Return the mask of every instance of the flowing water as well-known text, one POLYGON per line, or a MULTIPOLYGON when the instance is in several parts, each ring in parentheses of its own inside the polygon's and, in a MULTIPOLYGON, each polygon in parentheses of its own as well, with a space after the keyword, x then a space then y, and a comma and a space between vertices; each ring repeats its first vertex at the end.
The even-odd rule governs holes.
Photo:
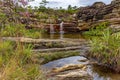
MULTIPOLYGON (((116 74, 109 71, 106 71, 108 70, 104 68, 99 66, 88 65, 87 67, 87 71, 93 78, 93 80, 120 80, 120 74, 116 74)), ((42 67, 43 67, 48 70, 52 70, 50 69, 57 67, 61 67, 65 65, 74 64, 85 64, 88 62, 80 62, 80 60, 86 59, 84 57, 80 56, 73 56, 75 57, 70 57, 57 60, 53 61, 43 65, 42 67)))
MULTIPOLYGON (((87 68, 87 72, 91 75, 93 76, 93 80, 120 80, 120 74, 116 74, 112 72, 105 68, 98 66, 88 65, 87 68)), ((43 65, 42 67, 44 67, 44 69, 49 70, 56 67, 59 67, 70 64, 86 64, 86 62, 80 62, 77 60, 81 60, 85 58, 80 56, 75 56, 73 57, 63 58, 58 60, 52 61, 48 63, 43 65)), ((42 38, 47 39, 62 39, 66 38, 75 39, 86 39, 86 37, 81 35, 80 33, 73 33, 69 34, 46 34, 42 35, 42 38)))

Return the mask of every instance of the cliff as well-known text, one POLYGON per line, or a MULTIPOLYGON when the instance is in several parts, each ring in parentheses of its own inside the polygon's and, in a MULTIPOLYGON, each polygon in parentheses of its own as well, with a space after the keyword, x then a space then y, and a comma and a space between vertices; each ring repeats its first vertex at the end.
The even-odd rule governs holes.
POLYGON ((101 22, 106 22, 106 21, 110 23, 110 27, 112 25, 116 25, 117 23, 117 27, 120 26, 120 0, 113 0, 110 4, 106 5, 105 3, 101 2, 97 2, 90 6, 84 7, 80 7, 77 13, 77 18, 79 23, 78 25, 81 31, 82 30, 87 30, 91 28, 92 26, 97 24, 101 22))
POLYGON ((77 14, 77 19, 79 19, 85 21, 95 21, 105 19, 109 19, 115 17, 113 18, 117 17, 116 18, 120 17, 120 0, 114 0, 110 3, 112 4, 106 5, 105 3, 101 2, 97 2, 95 3, 91 6, 83 7, 79 8, 79 10, 77 14))

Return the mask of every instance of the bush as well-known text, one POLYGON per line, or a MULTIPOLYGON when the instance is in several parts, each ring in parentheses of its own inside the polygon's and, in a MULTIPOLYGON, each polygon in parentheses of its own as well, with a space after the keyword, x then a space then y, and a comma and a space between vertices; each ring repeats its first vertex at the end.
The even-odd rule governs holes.
POLYGON ((9 23, 9 25, 8 23, 4 29, 0 31, 0 36, 3 37, 23 37, 36 38, 40 38, 41 37, 41 33, 44 32, 42 30, 32 29, 28 30, 30 29, 25 29, 24 25, 25 26, 26 25, 20 24, 9 23))
POLYGON ((107 27, 109 23, 108 22, 104 22, 97 25, 98 26, 93 26, 90 30, 83 33, 85 35, 95 36, 99 36, 103 35, 103 32, 106 31, 107 27))

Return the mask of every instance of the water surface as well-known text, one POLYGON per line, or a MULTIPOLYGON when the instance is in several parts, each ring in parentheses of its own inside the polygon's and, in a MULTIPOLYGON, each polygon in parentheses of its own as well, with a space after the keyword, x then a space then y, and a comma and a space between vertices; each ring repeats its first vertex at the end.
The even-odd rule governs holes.
MULTIPOLYGON (((93 80, 120 80, 120 74, 117 74, 109 71, 107 70, 109 69, 98 66, 88 65, 87 68, 87 72, 91 75, 93 76, 93 80)), ((48 70, 49 70, 56 67, 60 67, 65 65, 74 64, 85 64, 88 62, 80 62, 80 60, 86 59, 86 58, 79 56, 73 56, 75 57, 70 57, 57 60, 53 61, 43 65, 42 67, 43 67, 48 70)))
POLYGON ((67 38, 74 39, 81 39, 86 38, 80 34, 82 33, 68 33, 66 34, 43 34, 42 33, 41 38, 46 39, 63 39, 67 38))

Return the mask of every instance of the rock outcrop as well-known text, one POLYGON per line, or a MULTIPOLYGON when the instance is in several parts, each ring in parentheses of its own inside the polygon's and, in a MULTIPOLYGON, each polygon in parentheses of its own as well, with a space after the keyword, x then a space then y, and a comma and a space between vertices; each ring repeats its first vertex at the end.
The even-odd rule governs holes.
POLYGON ((96 21, 104 19, 107 19, 105 18, 109 19, 115 17, 113 18, 118 17, 116 18, 120 17, 120 0, 114 0, 110 3, 112 4, 107 5, 102 2, 97 2, 92 5, 93 6, 82 7, 80 8, 78 13, 77 14, 77 18, 84 21, 96 21))
MULTIPOLYGON (((55 79, 54 80, 93 80, 93 78, 87 71, 87 64, 79 64, 73 65, 75 64, 69 64, 71 65, 66 65, 62 67, 53 69, 52 71, 52 75, 55 79)), ((52 80, 54 79, 52 79, 51 78, 51 77, 49 78, 52 80)))
POLYGON ((120 0, 114 0, 110 3, 112 4, 107 5, 102 2, 97 2, 95 3, 91 6, 83 7, 79 8, 79 10, 77 14, 78 24, 78 26, 81 31, 85 31, 90 29, 91 28, 98 26, 105 22, 107 22, 110 27, 111 28, 116 32, 117 31, 115 31, 116 29, 120 28, 120 0), (115 30, 113 29, 115 28, 115 30))

